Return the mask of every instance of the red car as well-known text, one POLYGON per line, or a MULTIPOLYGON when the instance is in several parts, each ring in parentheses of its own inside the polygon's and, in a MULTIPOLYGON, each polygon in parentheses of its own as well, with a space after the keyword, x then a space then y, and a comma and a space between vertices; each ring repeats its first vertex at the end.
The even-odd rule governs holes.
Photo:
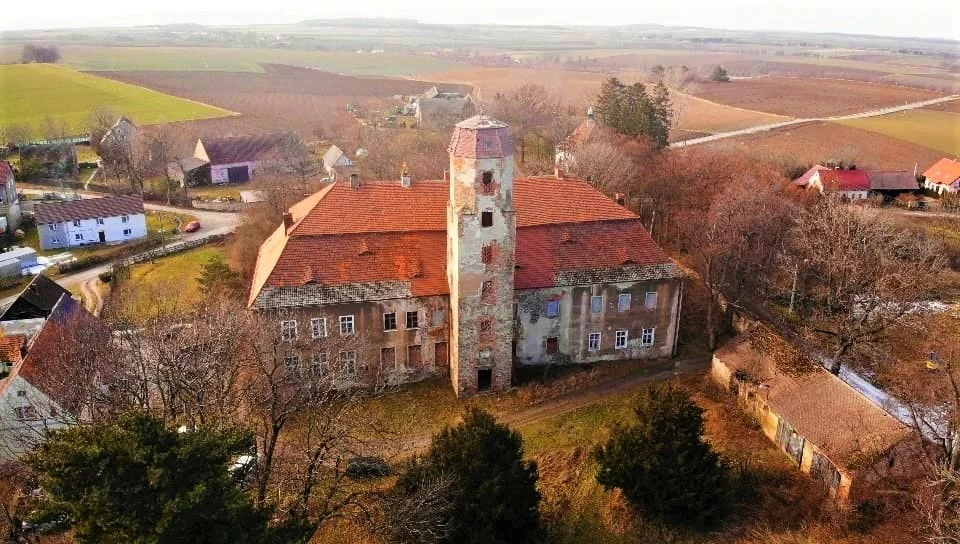
POLYGON ((188 223, 183 229, 184 232, 190 233, 195 232, 200 229, 201 226, 199 221, 194 220, 188 223))

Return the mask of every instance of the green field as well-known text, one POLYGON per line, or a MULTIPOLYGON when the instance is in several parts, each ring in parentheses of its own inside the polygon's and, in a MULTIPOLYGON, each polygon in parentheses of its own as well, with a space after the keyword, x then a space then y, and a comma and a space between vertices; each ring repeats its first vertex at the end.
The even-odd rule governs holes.
POLYGON ((919 109, 887 115, 869 118, 839 121, 843 124, 893 137, 930 148, 935 149, 954 156, 960 156, 960 114, 943 111, 933 111, 919 109))
MULTIPOLYGON (((117 47, 95 46, 65 46, 60 48, 63 57, 62 63, 78 70, 87 71, 168 70, 261 72, 260 63, 272 63, 305 66, 350 75, 374 75, 393 76, 427 74, 463 68, 463 64, 431 57, 383 53, 379 54, 330 51, 317 51, 274 49, 196 47, 117 47)), ((20 48, 13 46, 0 47, 0 62, 16 62, 20 54, 20 48)))
POLYGON ((80 132, 91 111, 100 106, 109 107, 117 113, 126 115, 138 123, 146 124, 225 116, 232 113, 219 108, 175 97, 144 88, 78 72, 65 67, 53 65, 32 64, 28 65, 0 65, 0 126, 12 124, 27 124, 38 133, 46 118, 66 123, 71 131, 80 132))

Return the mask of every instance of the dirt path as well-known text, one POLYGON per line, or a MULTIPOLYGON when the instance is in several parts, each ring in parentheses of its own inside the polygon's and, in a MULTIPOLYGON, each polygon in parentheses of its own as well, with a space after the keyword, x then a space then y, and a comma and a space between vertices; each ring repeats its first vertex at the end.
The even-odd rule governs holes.
POLYGON ((98 286, 99 278, 95 277, 86 279, 79 283, 79 287, 84 305, 89 312, 96 316, 98 316, 103 306, 103 300, 98 286))
MULTIPOLYGON (((708 369, 711 358, 709 354, 676 359, 674 368, 650 375, 641 374, 625 377, 619 380, 603 382, 586 387, 571 394, 549 400, 516 412, 504 414, 497 414, 497 420, 515 427, 531 424, 593 404, 607 398, 615 397, 632 392, 647 384, 671 379, 680 376, 701 373, 708 369)), ((408 455, 424 451, 429 447, 434 433, 430 431, 405 437, 400 440, 400 456, 408 455)))
POLYGON ((920 108, 927 106, 960 99, 960 95, 953 95, 944 97, 916 102, 899 106, 884 108, 860 113, 837 116, 813 118, 802 118, 781 122, 761 125, 744 129, 717 133, 698 138, 671 143, 669 147, 674 148, 679 148, 706 143, 722 139, 759 133, 785 127, 815 122, 836 121, 874 117, 920 108))

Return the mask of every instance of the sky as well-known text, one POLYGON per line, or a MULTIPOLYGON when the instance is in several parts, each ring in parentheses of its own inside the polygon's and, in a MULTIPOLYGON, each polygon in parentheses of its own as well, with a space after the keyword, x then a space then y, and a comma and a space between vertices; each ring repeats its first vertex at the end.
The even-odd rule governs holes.
POLYGON ((685 25, 740 30, 782 30, 944 38, 960 40, 960 0, 805 0, 801 2, 778 0, 662 0, 657 2, 632 0, 596 0, 589 2, 566 0, 486 0, 479 2, 424 0, 275 0, 269 2, 239 2, 235 0, 166 0, 148 3, 141 0, 46 0, 40 4, 15 0, 5 6, 0 22, 0 30, 73 27, 114 26, 178 23, 233 24, 288 23, 306 19, 346 17, 396 17, 414 19, 427 23, 563 24, 614 25, 637 23, 677 26, 685 25))

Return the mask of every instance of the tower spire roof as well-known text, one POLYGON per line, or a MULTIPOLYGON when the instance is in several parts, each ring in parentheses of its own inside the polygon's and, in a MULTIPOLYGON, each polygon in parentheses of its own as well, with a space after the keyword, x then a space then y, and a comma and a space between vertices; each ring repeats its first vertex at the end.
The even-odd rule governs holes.
POLYGON ((508 125, 501 121, 483 114, 479 114, 458 123, 456 125, 448 150, 454 156, 469 158, 487 158, 510 157, 514 152, 514 147, 508 125))

